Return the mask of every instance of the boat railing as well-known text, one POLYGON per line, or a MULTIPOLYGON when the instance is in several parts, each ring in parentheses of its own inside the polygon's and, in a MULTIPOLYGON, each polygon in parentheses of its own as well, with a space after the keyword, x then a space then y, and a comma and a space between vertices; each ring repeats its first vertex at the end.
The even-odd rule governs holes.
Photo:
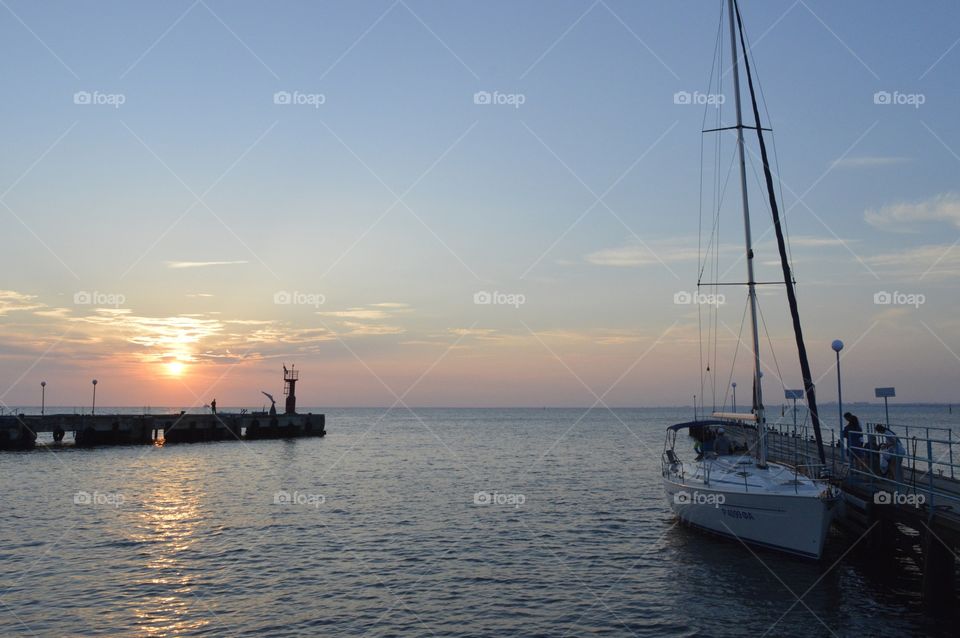
POLYGON ((663 452, 661 459, 661 466, 662 476, 667 477, 674 471, 679 474, 681 481, 685 476, 685 470, 683 462, 676 454, 673 448, 669 448, 663 452))

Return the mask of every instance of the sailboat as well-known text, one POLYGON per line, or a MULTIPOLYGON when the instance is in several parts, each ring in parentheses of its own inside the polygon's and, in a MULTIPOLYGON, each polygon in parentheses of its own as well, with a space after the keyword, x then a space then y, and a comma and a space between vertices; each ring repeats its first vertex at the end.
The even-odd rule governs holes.
POLYGON ((735 129, 744 227, 748 301, 752 339, 753 403, 750 413, 721 412, 668 427, 662 459, 662 478, 669 505, 683 523, 739 541, 813 559, 820 559, 840 494, 825 476, 825 460, 814 386, 801 326, 795 289, 764 134, 761 119, 738 0, 727 0, 736 125, 714 131, 735 129), (757 298, 743 131, 755 132, 762 160, 767 202, 770 206, 796 344, 806 398, 821 463, 799 467, 767 460, 767 427, 763 400, 757 298), (682 461, 677 434, 685 430, 698 440, 699 454, 694 460, 682 461), (746 452, 731 449, 725 430, 735 430, 754 436, 756 445, 746 452), (744 125, 741 100, 740 65, 745 72, 754 125, 744 125))

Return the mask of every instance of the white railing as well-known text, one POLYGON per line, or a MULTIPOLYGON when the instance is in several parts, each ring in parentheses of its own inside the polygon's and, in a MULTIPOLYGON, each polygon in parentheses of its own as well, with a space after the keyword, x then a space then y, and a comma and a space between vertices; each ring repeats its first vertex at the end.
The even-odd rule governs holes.
POLYGON ((924 499, 920 504, 932 510, 937 505, 960 505, 960 483, 956 479, 960 466, 954 462, 953 435, 949 428, 934 426, 891 426, 888 431, 899 440, 903 448, 902 455, 893 448, 885 447, 889 442, 887 433, 876 433, 876 424, 868 423, 858 446, 846 444, 844 448, 844 457, 848 458, 852 480, 892 488, 897 495, 923 495, 924 499), (881 472, 881 459, 887 460, 887 474, 881 472))

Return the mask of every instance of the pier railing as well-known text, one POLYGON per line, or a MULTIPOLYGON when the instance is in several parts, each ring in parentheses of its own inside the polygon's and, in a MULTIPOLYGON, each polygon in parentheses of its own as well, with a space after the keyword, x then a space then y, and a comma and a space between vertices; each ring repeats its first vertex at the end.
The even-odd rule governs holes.
MULTIPOLYGON (((814 476, 826 472, 834 479, 858 491, 870 493, 876 504, 913 505, 928 518, 936 514, 960 518, 960 458, 954 448, 960 441, 949 427, 867 423, 860 435, 859 445, 853 445, 832 428, 824 427, 822 433, 826 465, 821 464, 812 427, 806 423, 796 423, 783 419, 766 425, 769 459, 794 466, 799 473, 814 476), (898 449, 889 447, 888 433, 899 439, 902 447, 898 449), (877 424, 889 428, 889 433, 877 432, 877 424), (881 465, 887 465, 887 472, 881 471, 881 465)), ((745 428, 748 437, 746 442, 752 453, 756 444, 754 428, 745 428)))
POLYGON ((845 455, 849 461, 851 481, 870 485, 886 491, 884 498, 897 500, 894 504, 910 504, 926 507, 931 513, 936 508, 956 509, 960 514, 960 481, 956 480, 960 472, 960 464, 955 463, 953 431, 949 428, 933 426, 891 426, 888 432, 876 432, 876 424, 868 423, 861 437, 860 445, 844 445, 845 455), (900 441, 901 447, 891 446, 893 436, 900 441), (882 465, 887 465, 884 473, 882 465))

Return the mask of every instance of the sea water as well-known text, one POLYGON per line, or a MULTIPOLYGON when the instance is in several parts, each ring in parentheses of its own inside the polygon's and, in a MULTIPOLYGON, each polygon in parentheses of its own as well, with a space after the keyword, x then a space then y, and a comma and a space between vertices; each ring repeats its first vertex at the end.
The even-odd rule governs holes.
MULTIPOLYGON (((0 525, 0 636, 579 636, 597 633, 618 636, 810 636, 949 635, 955 619, 924 615, 916 570, 889 569, 890 557, 870 555, 835 530, 823 561, 809 562, 719 539, 678 525, 664 497, 659 472, 665 425, 692 417, 692 409, 370 409, 327 409, 327 438, 79 449, 69 446, 0 453, 3 516, 0 525)), ((890 420, 956 427, 959 419, 944 407, 897 408, 890 420)), ((882 418, 882 406, 856 408, 864 420, 882 418)))

